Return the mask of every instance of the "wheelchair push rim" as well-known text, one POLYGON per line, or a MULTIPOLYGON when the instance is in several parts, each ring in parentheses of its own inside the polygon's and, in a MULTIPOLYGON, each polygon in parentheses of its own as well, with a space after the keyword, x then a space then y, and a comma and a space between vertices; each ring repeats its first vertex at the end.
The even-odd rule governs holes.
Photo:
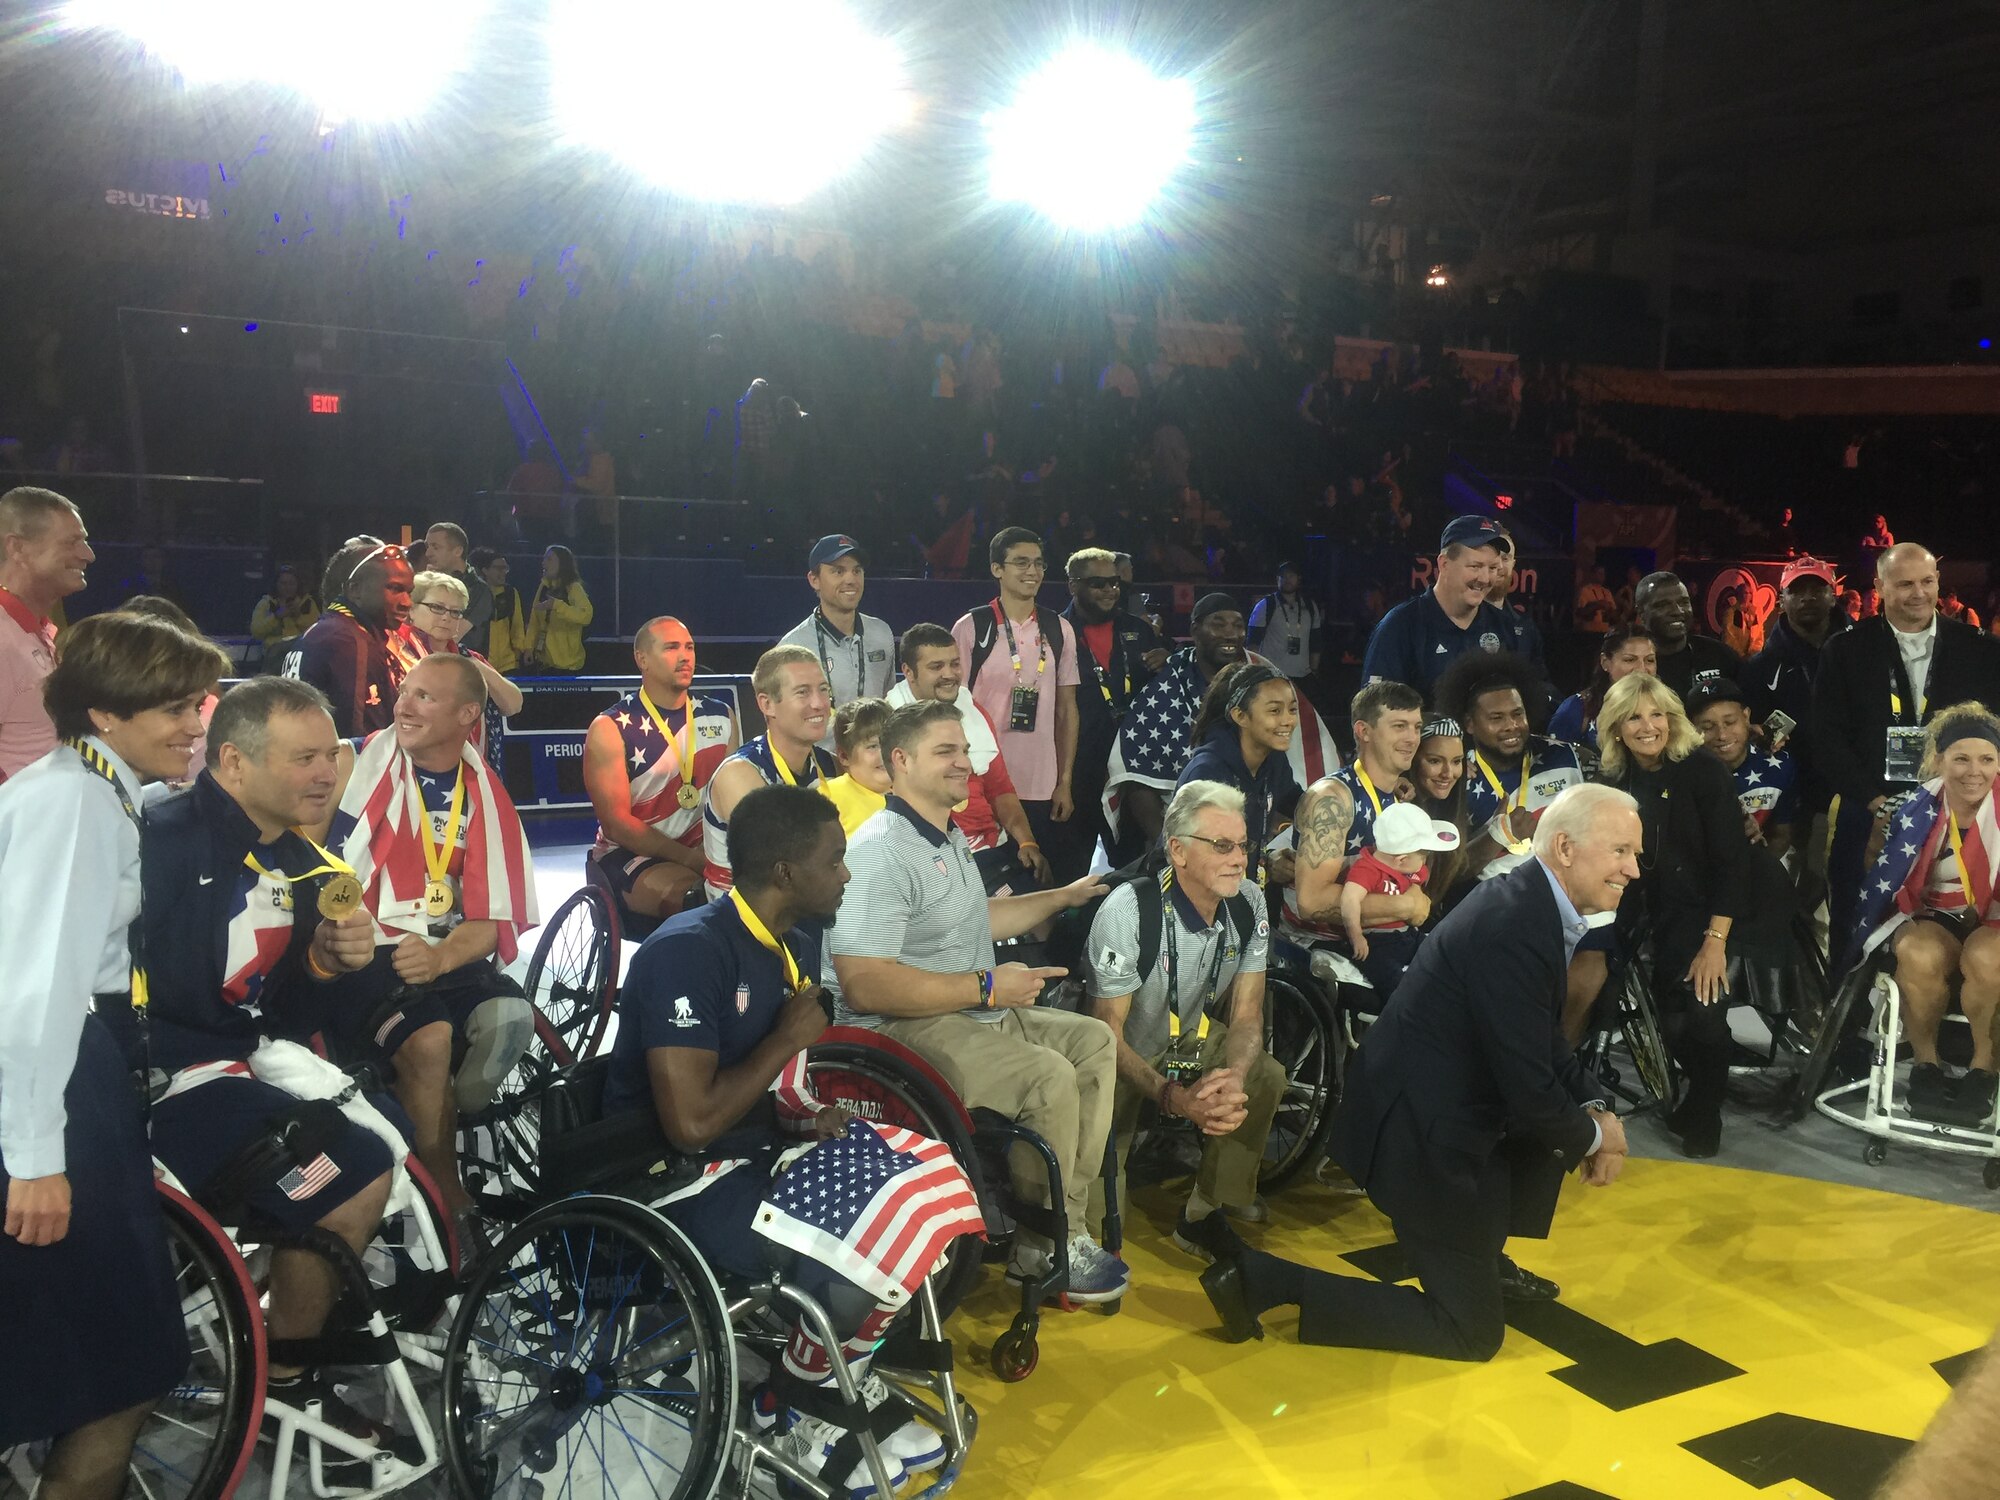
POLYGON ((591 1195, 552 1203, 515 1226, 473 1274, 454 1320, 445 1356, 445 1453, 456 1494, 488 1500, 539 1500, 543 1496, 644 1496, 654 1500, 706 1500, 723 1475, 736 1399, 737 1362, 728 1313, 712 1274, 678 1229, 656 1212, 629 1201, 591 1195))

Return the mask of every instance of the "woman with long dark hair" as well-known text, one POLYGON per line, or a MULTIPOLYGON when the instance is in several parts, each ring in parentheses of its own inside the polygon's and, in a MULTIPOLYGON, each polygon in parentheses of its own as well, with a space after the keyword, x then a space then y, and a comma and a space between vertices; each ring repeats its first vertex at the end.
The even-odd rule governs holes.
POLYGON ((1265 663, 1235 663, 1217 674, 1210 684, 1191 729, 1192 754, 1176 785, 1198 780, 1219 782, 1243 793, 1252 870, 1263 883, 1263 848, 1274 824, 1290 817, 1301 794, 1286 756, 1299 722, 1296 691, 1285 675, 1265 663))
POLYGON ((231 664, 216 647, 154 617, 113 612, 84 619, 64 633, 60 660, 44 683, 44 701, 62 743, 0 786, 0 947, 7 959, 7 993, 0 1007, 0 1189, 6 1199, 0 1270, 0 1449, 51 1439, 37 1492, 47 1500, 108 1500, 125 1492, 131 1447, 154 1404, 185 1372, 190 1351, 155 1194, 151 1158, 133 1075, 144 1059, 136 1021, 144 974, 128 935, 140 912, 140 787, 186 774, 192 744, 203 734, 199 704, 231 664))
POLYGON ((570 675, 581 672, 585 664, 584 631, 594 617, 594 608, 580 580, 574 554, 567 546, 551 545, 544 554, 542 579, 535 595, 527 627, 528 647, 522 654, 524 664, 542 673, 570 675))
POLYGON ((1611 630, 1602 639, 1596 671, 1584 690, 1564 700, 1551 715, 1546 732, 1552 738, 1585 748, 1593 747, 1595 718, 1611 685, 1636 671, 1657 675, 1657 649, 1654 637, 1643 626, 1631 625, 1611 630))
POLYGON ((1442 916, 1465 871, 1464 849, 1467 830, 1464 728, 1454 719, 1435 715, 1423 722, 1419 747, 1409 773, 1415 804, 1434 820, 1450 823, 1460 836, 1457 848, 1437 853, 1431 861, 1427 890, 1432 899, 1434 919, 1442 916))

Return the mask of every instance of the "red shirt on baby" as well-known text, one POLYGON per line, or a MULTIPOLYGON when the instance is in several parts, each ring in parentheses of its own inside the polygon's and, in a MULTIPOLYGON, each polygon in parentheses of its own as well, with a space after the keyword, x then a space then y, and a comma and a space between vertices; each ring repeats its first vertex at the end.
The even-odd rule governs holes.
MULTIPOLYGON (((1358 855, 1343 877, 1345 883, 1356 885, 1371 893, 1401 895, 1423 884, 1428 874, 1427 863, 1413 872, 1407 873, 1394 868, 1377 855, 1372 846, 1358 855)), ((1407 921, 1399 920, 1364 922, 1364 930, 1389 932, 1410 930, 1407 921)))

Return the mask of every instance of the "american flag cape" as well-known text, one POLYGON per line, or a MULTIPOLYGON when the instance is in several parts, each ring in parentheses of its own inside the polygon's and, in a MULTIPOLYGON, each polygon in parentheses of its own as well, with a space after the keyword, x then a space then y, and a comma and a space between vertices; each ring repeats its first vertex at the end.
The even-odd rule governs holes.
MULTIPOLYGON (((1114 837, 1120 832, 1120 807, 1123 786, 1136 781, 1170 797, 1193 750, 1189 737, 1205 690, 1192 645, 1175 652, 1159 675, 1142 689, 1122 723, 1110 757, 1103 803, 1106 822, 1114 837)), ((1299 722, 1286 756, 1296 782, 1303 788, 1341 768, 1340 757, 1326 725, 1303 694, 1298 695, 1299 722)), ((1263 656, 1248 652, 1249 661, 1268 664, 1263 656)))
MULTIPOLYGON (((1925 886, 1936 859, 1951 857, 1941 778, 1926 783, 1893 811, 1881 852, 1864 881, 1862 900, 1843 969, 1848 968, 1879 947, 1900 926, 1922 909, 1925 886)), ((1961 826, 1961 839, 1972 886, 1966 899, 1985 919, 1990 912, 2000 853, 2000 825, 1996 824, 1995 802, 2000 793, 2000 779, 1996 779, 1994 792, 1982 804, 1970 826, 1961 826)))
MULTIPOLYGON (((424 912, 423 892, 428 878, 422 837, 415 820, 426 817, 417 776, 392 727, 371 735, 357 755, 339 811, 356 819, 339 851, 363 883, 366 906, 387 941, 387 932, 429 934, 430 920, 424 912)), ((468 742, 462 752, 466 799, 460 836, 463 844, 459 912, 465 919, 496 922, 500 961, 511 962, 517 954, 519 934, 539 922, 532 865, 520 819, 497 775, 468 742)))

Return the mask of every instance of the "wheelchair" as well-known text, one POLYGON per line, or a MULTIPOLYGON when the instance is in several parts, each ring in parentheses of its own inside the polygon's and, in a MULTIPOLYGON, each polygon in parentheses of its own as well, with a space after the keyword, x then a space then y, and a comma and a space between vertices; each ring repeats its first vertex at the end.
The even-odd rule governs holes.
MULTIPOLYGON (((463 1289, 443 1351, 443 1450, 456 1492, 489 1500, 636 1495, 706 1500, 727 1480, 740 1496, 765 1472, 825 1500, 845 1489, 810 1472, 778 1441, 759 1433, 739 1388, 777 1365, 794 1312, 832 1349, 841 1342, 820 1302, 786 1280, 783 1251, 761 1277, 719 1279, 681 1230, 649 1204, 667 1201, 706 1164, 672 1152, 649 1114, 604 1118, 601 1107, 606 1058, 573 1063, 537 1095, 539 1160, 533 1185, 516 1184, 512 1227, 477 1267, 463 1289)), ((889 1381, 893 1399, 872 1416, 845 1361, 833 1361, 835 1390, 816 1413, 845 1427, 883 1498, 892 1491, 877 1439, 913 1413, 943 1434, 947 1459, 921 1495, 939 1495, 956 1481, 977 1426, 977 1416, 955 1390, 936 1286, 956 1275, 957 1255, 918 1289, 916 1326, 895 1328, 872 1364, 889 1381)), ((845 1475, 850 1461, 837 1448, 828 1470, 845 1475)))
MULTIPOLYGON (((1897 1140, 1928 1151, 1983 1158, 1982 1179, 1987 1190, 2000 1190, 2000 1117, 1976 1125, 1946 1123, 1916 1116, 1898 1092, 1897 1072, 1902 1033, 1900 992, 1894 976, 1895 960, 1886 943, 1877 947, 1843 977, 1824 1013, 1818 1037, 1797 1080, 1791 1117, 1800 1119, 1810 1109, 1867 1137, 1862 1154, 1865 1164, 1878 1167, 1887 1161, 1889 1143, 1897 1140)), ((1945 1017, 1949 1026, 1966 1027, 1965 1017, 1955 1011, 1945 1017)))

